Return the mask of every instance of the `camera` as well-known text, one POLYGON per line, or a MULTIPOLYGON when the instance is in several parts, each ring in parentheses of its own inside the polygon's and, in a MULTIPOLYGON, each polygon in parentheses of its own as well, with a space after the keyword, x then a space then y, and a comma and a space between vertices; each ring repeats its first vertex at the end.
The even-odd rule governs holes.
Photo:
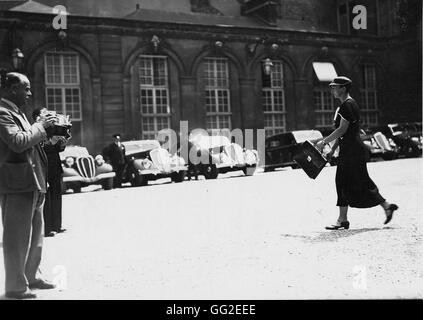
POLYGON ((48 132, 52 136, 62 136, 68 139, 71 137, 71 133, 70 135, 72 125, 70 120, 69 119, 69 115, 66 115, 60 114, 54 111, 50 111, 46 109, 42 109, 40 116, 45 117, 49 115, 57 117, 56 118, 53 127, 49 128, 48 132))

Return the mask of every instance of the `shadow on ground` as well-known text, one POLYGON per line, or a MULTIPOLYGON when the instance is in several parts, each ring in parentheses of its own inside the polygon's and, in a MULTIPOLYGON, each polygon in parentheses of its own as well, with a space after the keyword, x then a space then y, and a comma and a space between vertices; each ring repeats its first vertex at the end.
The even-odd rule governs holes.
POLYGON ((383 228, 365 228, 359 229, 337 230, 329 231, 320 233, 316 236, 299 235, 291 234, 281 234, 282 237, 301 238, 308 242, 333 242, 339 239, 350 237, 359 234, 367 232, 384 231, 384 230, 395 229, 391 227, 385 227, 383 228))

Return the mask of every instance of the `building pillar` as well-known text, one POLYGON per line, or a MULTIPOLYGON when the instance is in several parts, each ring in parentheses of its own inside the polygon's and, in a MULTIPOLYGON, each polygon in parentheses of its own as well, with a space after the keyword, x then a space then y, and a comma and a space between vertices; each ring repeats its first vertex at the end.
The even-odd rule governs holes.
POLYGON ((94 77, 92 80, 92 100, 94 112, 93 120, 94 128, 94 139, 93 143, 94 153, 100 152, 104 146, 104 136, 103 117, 104 117, 101 99, 101 81, 99 77, 94 77))
POLYGON ((180 116, 181 121, 188 121, 188 126, 189 130, 197 128, 205 128, 205 124, 203 119, 205 118, 205 106, 199 105, 198 102, 201 101, 201 96, 202 92, 198 92, 197 83, 197 78, 188 76, 184 76, 180 78, 181 101, 180 116))
POLYGON ((315 127, 314 114, 313 89, 313 85, 306 79, 294 79, 295 99, 296 103, 294 111, 293 125, 290 129, 289 127, 288 130, 299 130, 312 129, 315 127))
POLYGON ((260 129, 264 128, 264 117, 262 107, 260 101, 261 92, 257 89, 256 84, 256 78, 242 78, 239 80, 240 86, 240 98, 239 96, 241 117, 240 129, 260 129))

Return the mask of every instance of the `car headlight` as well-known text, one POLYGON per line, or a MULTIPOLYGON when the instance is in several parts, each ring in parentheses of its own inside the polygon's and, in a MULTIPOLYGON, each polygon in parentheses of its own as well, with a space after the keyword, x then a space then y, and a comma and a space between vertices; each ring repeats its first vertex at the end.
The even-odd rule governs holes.
POLYGON ((143 159, 141 163, 143 167, 143 168, 147 169, 151 168, 152 164, 152 162, 151 161, 147 159, 143 159))
POLYGON ((68 167, 72 167, 75 163, 75 161, 73 157, 67 157, 65 160, 65 162, 68 167))

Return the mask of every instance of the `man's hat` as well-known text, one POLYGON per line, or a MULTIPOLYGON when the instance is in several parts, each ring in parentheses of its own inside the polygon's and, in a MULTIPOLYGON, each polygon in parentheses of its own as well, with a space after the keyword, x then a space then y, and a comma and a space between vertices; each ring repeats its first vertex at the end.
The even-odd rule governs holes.
POLYGON ((121 134, 117 133, 112 135, 114 136, 112 137, 116 138, 120 138, 121 136, 121 134))
POLYGON ((338 76, 340 77, 335 77, 333 81, 328 85, 331 86, 344 86, 351 85, 352 83, 352 81, 348 78, 344 76, 338 76))

